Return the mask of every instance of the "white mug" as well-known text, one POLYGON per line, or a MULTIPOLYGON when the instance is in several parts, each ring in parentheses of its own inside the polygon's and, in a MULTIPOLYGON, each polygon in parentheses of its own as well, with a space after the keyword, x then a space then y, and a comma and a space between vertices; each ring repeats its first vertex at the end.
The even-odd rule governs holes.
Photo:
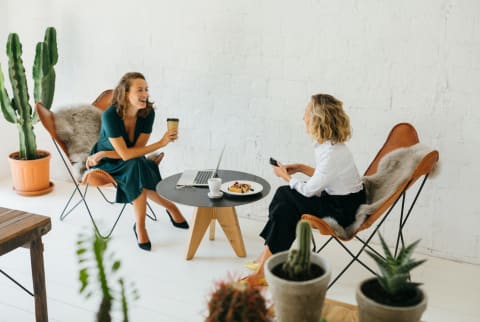
POLYGON ((222 179, 217 177, 216 178, 212 178, 208 179, 208 183, 209 189, 211 195, 217 195, 221 194, 220 188, 221 188, 222 179))

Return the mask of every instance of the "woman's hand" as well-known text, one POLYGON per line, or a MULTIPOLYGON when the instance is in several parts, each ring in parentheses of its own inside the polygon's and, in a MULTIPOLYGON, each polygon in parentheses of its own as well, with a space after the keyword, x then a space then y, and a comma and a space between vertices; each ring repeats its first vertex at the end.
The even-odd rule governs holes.
POLYGON ((292 175, 296 173, 302 173, 306 175, 311 177, 313 174, 315 170, 315 169, 305 164, 297 163, 293 163, 295 164, 286 164, 285 167, 286 168, 289 175, 292 175))
POLYGON ((272 166, 275 174, 276 175, 281 178, 288 182, 290 181, 291 177, 287 169, 284 165, 279 162, 278 161, 278 166, 272 166))
POLYGON ((101 151, 89 156, 86 161, 86 168, 89 169, 90 169, 90 167, 98 165, 98 164, 103 158, 103 151, 101 151))
POLYGON ((301 169, 302 165, 298 163, 293 163, 295 164, 285 164, 285 168, 286 168, 288 174, 291 175, 296 174, 294 173, 302 172, 301 169))
POLYGON ((172 130, 167 130, 160 141, 163 146, 164 146, 171 142, 176 140, 178 137, 178 130, 176 129, 170 129, 172 130))

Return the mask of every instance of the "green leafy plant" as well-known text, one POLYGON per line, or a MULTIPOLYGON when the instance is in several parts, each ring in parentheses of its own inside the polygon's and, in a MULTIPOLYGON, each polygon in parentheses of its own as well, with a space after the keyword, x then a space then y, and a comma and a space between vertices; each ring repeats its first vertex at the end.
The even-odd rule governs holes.
MULTIPOLYGON (((35 111, 30 104, 27 82, 22 56, 22 46, 18 34, 14 33, 10 33, 7 41, 6 50, 9 62, 8 65, 9 76, 13 94, 13 99, 10 98, 5 88, 5 81, 2 69, 0 63, 0 101, 1 109, 5 119, 9 122, 17 125, 19 136, 19 158, 28 160, 37 159, 37 149, 35 136, 33 126, 38 120, 35 111)), ((56 36, 56 31, 54 27, 48 27, 45 32, 44 40, 37 43, 36 48, 33 68, 34 90, 34 96, 35 102, 40 102, 49 109, 52 105, 55 88, 55 81, 56 77, 54 67, 58 60, 58 54, 56 36)))
POLYGON ((311 240, 312 236, 311 227, 308 221, 304 220, 300 220, 297 224, 296 229, 296 238, 289 251, 287 259, 283 264, 282 269, 286 276, 290 280, 302 280, 310 278, 311 274, 311 264, 310 260, 311 248, 311 240))
POLYGON ((87 299, 98 292, 99 287, 102 297, 96 317, 96 322, 112 322, 111 313, 114 304, 116 301, 121 309, 123 317, 123 322, 128 322, 128 300, 137 300, 139 297, 138 292, 133 283, 128 284, 130 291, 127 291, 127 287, 125 281, 122 277, 118 277, 121 265, 121 261, 114 258, 114 253, 107 253, 108 244, 111 239, 104 240, 95 233, 91 235, 80 234, 77 241, 77 256, 80 267, 79 276, 79 280, 81 284, 80 293, 83 293, 87 299))
POLYGON ((400 298, 404 294, 412 291, 418 287, 422 283, 415 283, 410 281, 410 271, 414 268, 425 262, 427 260, 420 260, 416 261, 410 258, 414 249, 420 241, 420 239, 405 247, 402 247, 397 256, 393 256, 381 234, 379 236, 385 257, 380 256, 372 251, 367 250, 367 253, 372 257, 379 267, 380 273, 377 277, 378 282, 389 297, 393 300, 400 298))
POLYGON ((246 280, 239 280, 235 281, 221 281, 217 283, 208 303, 209 314, 204 322, 230 322, 234 321, 251 322, 266 322, 271 320, 271 313, 267 308, 265 299, 258 288, 251 286, 246 280))

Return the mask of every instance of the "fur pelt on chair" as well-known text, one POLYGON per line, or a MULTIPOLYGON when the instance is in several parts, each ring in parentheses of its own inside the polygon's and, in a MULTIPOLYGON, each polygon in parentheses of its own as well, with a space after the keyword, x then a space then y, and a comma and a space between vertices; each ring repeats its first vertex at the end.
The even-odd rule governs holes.
POLYGON ((102 111, 94 106, 89 104, 78 105, 62 107, 55 111, 55 126, 59 137, 66 145, 68 149, 69 158, 72 164, 72 171, 75 178, 80 182, 86 169, 85 163, 91 149, 98 139, 100 130, 102 111))
POLYGON ((419 143, 409 147, 397 149, 385 155, 379 163, 376 173, 370 176, 365 176, 362 178, 366 192, 367 202, 361 205, 357 211, 355 222, 345 229, 341 226, 331 217, 322 218, 335 230, 338 236, 346 239, 350 238, 366 219, 372 213, 395 192, 398 187, 409 177, 426 154, 433 150, 419 143))

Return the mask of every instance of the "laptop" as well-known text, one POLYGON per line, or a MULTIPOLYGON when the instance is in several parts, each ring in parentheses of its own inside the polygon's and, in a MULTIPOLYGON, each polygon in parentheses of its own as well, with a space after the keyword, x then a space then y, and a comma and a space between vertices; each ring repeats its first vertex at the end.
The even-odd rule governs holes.
POLYGON ((179 186, 191 186, 204 187, 208 187, 208 179, 219 176, 217 174, 223 155, 225 149, 224 145, 221 152, 215 169, 207 170, 187 170, 183 172, 176 185, 179 186))

